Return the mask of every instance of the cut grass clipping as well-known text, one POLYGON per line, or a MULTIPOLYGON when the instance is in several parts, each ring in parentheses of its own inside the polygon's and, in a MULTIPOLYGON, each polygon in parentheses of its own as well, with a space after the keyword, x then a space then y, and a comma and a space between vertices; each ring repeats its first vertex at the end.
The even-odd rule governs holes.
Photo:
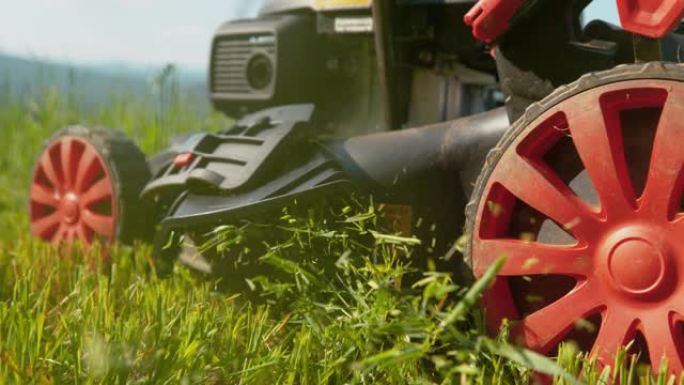
POLYGON ((116 99, 99 110, 82 111, 76 101, 49 90, 32 98, 16 97, 10 90, 0 95, 0 141, 6 145, 0 153, 0 325, 0 383, 69 384, 123 383, 176 384, 527 384, 542 380, 538 372, 553 376, 556 384, 672 384, 664 368, 655 375, 635 364, 635 359, 621 352, 614 368, 601 369, 570 345, 562 346, 557 362, 505 343, 507 330, 497 340, 486 336, 477 299, 505 260, 504 255, 481 280, 469 288, 453 280, 451 272, 416 269, 413 252, 419 240, 389 233, 379 225, 375 205, 348 197, 345 203, 335 202, 308 207, 300 202, 274 217, 222 227, 192 238, 221 269, 221 277, 199 275, 177 264, 168 278, 160 279, 149 269, 149 246, 111 250, 113 265, 106 268, 83 262, 97 260, 97 247, 85 254, 76 251, 67 258, 58 250, 29 238, 25 208, 30 171, 43 142, 62 126, 80 123, 122 128, 150 153, 167 145, 170 134, 202 130, 215 131, 229 124, 228 120, 183 109, 183 94, 176 95, 164 108, 129 97, 116 99))

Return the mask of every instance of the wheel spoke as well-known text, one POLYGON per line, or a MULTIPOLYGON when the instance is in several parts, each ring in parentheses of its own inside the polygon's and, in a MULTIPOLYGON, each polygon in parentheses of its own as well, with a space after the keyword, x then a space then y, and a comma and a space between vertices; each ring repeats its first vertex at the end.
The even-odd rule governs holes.
POLYGON ((53 163, 53 161, 49 150, 47 150, 41 157, 39 162, 40 166, 48 180, 54 188, 58 189, 62 188, 60 180, 53 163))
POLYGON ((511 192, 515 196, 561 225, 579 238, 585 238, 591 236, 591 229, 595 228, 596 220, 588 208, 570 189, 567 185, 563 182, 547 167, 536 165, 516 154, 512 154, 501 162, 502 166, 498 170, 494 178, 511 192))
POLYGON ((568 120, 570 133, 578 153, 591 178, 598 194, 602 208, 608 216, 619 216, 629 209, 634 208, 636 200, 624 157, 623 142, 619 140, 621 133, 615 131, 620 129, 618 121, 607 125, 600 99, 593 91, 582 95, 578 95, 573 103, 566 103, 565 111, 568 120))
POLYGON ((89 231, 83 223, 79 223, 76 228, 76 237, 84 244, 89 244, 91 240, 89 235, 89 231))
POLYGON ((55 192, 51 191, 47 188, 38 184, 34 183, 31 186, 30 196, 32 201, 43 205, 55 208, 58 206, 59 202, 58 198, 55 192))
POLYGON ((621 309, 615 309, 611 307, 606 310, 602 320, 598 335, 594 343, 590 356, 595 357, 604 365, 614 366, 616 355, 619 349, 634 338, 636 332, 637 320, 630 316, 621 309))
POLYGON ((75 234, 75 230, 71 228, 70 228, 66 231, 65 236, 65 240, 70 244, 74 242, 75 234))
POLYGON ((649 213, 656 219, 672 218, 679 207, 680 195, 682 191, 682 167, 684 163, 684 156, 681 145, 684 141, 684 123, 681 118, 684 114, 684 96, 678 88, 670 93, 663 109, 656 133, 646 185, 642 197, 642 210, 649 213))
POLYGON ((684 213, 680 213, 682 212, 678 213, 674 216, 673 222, 676 224, 684 222, 684 213))
POLYGON ((111 184, 108 178, 101 179, 93 185, 88 187, 80 198, 83 205, 86 206, 112 197, 113 195, 111 184))
POLYGON ((85 184, 87 184, 89 178, 95 177, 94 175, 90 175, 94 166, 94 163, 98 161, 98 157, 96 152, 88 146, 86 146, 79 162, 76 173, 76 178, 74 186, 76 192, 82 192, 85 184))
POLYGON ((53 236, 51 240, 51 242, 55 243, 64 240, 66 240, 66 237, 68 230, 67 226, 63 223, 60 223, 59 227, 53 236))
POLYGON ((528 242, 516 240, 482 240, 476 244, 478 258, 475 262, 474 268, 476 275, 482 274, 500 256, 505 255, 509 258, 498 275, 507 276, 522 276, 546 274, 554 274, 581 277, 587 277, 591 272, 592 260, 587 247, 563 246, 557 246, 547 245, 535 242, 528 242))
POLYGON ((663 359, 667 360, 670 372, 681 373, 683 368, 682 359, 684 356, 684 339, 681 331, 674 322, 674 318, 664 313, 654 313, 642 318, 642 323, 643 333, 649 350, 651 365, 657 370, 661 366, 663 359))
POLYGON ((51 230, 52 230, 60 224, 61 218, 57 211, 46 216, 31 222, 31 226, 35 234, 44 239, 47 237, 51 230))
POLYGON ((590 281, 580 284, 569 293, 555 302, 531 314, 524 318, 518 328, 524 339, 527 346, 543 353, 547 353, 575 326, 576 322, 593 314, 603 305, 600 300, 590 281))
POLYGON ((86 209, 82 211, 82 218, 84 223, 91 229, 95 232, 112 240, 114 233, 114 219, 110 216, 106 216, 99 214, 95 213, 90 210, 86 209))
POLYGON ((73 188, 73 180, 74 178, 73 171, 71 168, 72 163, 73 145, 73 140, 68 138, 61 141, 61 147, 60 151, 61 155, 61 166, 65 187, 67 189, 73 188))

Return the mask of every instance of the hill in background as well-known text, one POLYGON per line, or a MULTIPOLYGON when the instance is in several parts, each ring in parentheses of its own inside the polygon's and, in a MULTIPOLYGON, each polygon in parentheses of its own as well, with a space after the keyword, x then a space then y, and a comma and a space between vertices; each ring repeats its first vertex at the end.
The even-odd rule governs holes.
POLYGON ((191 109, 208 113, 211 109, 207 89, 206 73, 202 71, 191 71, 171 66, 163 68, 150 68, 130 66, 121 64, 85 65, 74 65, 49 61, 38 58, 26 58, 0 53, 0 102, 7 98, 18 99, 35 98, 49 90, 53 90, 69 97, 75 103, 86 109, 99 109, 114 99, 121 98, 134 97, 143 103, 158 104, 166 98, 161 95, 160 88, 170 88, 172 92, 182 98, 181 102, 191 109))

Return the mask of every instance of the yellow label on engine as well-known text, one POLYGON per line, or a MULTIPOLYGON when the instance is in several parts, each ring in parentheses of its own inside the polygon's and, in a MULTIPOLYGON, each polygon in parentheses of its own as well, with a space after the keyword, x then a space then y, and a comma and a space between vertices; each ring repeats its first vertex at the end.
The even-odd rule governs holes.
POLYGON ((359 8, 366 8, 371 6, 371 0, 314 0, 314 9, 319 10, 337 10, 359 8))

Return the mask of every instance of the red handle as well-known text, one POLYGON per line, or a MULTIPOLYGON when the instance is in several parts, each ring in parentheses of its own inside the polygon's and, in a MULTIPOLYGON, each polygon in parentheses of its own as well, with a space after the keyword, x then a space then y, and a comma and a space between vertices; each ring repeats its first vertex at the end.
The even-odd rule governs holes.
POLYGON ((655 38, 658 38, 666 35, 676 28, 684 16, 684 0, 617 0, 618 8, 622 26, 626 30, 635 33, 655 38))
POLYGON ((510 21, 524 3, 525 0, 480 0, 464 17, 465 24, 472 27, 473 34, 478 40, 490 43, 494 41, 502 35, 510 27, 510 21))
MULTIPOLYGON (((684 0, 617 0, 618 8, 622 26, 627 31, 655 38, 664 36, 671 32, 684 19, 684 0)), ((472 27, 473 35, 479 40, 490 44, 497 39, 509 29, 511 20, 526 0, 480 0, 464 17, 465 24, 472 27)))

